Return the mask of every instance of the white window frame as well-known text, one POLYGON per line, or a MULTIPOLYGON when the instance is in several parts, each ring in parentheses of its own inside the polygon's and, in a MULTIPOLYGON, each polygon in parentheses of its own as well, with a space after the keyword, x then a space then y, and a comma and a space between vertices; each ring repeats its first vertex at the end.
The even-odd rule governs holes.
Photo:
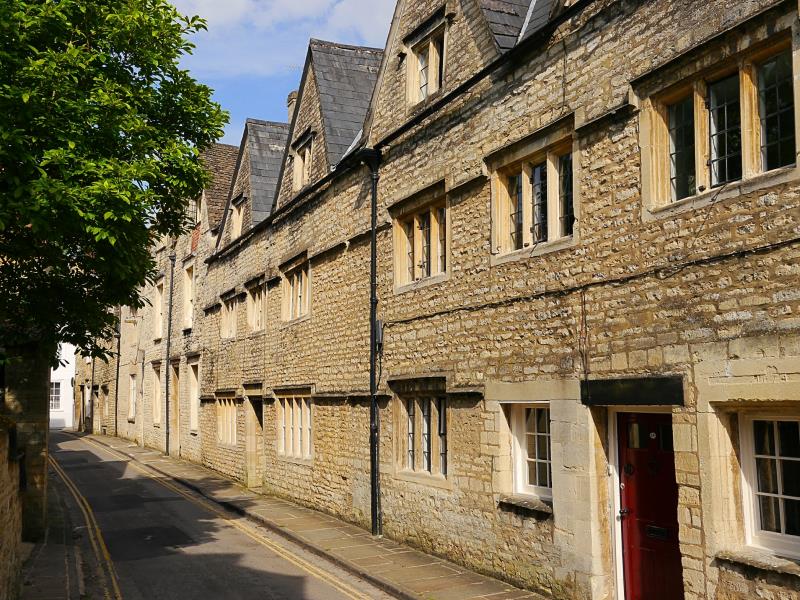
POLYGON ((194 269, 194 264, 189 264, 184 269, 184 278, 183 285, 184 289, 183 300, 183 308, 184 318, 183 316, 184 329, 192 328, 193 324, 194 309, 196 288, 196 277, 194 269))
POLYGON ((278 434, 276 438, 279 455, 285 458, 300 460, 312 460, 314 451, 313 436, 313 399, 308 394, 288 394, 278 396, 276 402, 276 426, 278 434))
POLYGON ((219 397, 216 402, 217 408, 217 440, 220 445, 229 446, 237 446, 237 441, 238 415, 236 399, 232 397, 219 397))
POLYGON ((293 153, 293 190, 298 191, 310 183, 311 176, 313 141, 313 137, 295 149, 293 153))
POLYGON ((152 365, 153 379, 153 425, 161 425, 162 390, 161 383, 161 372, 160 365, 152 365))
POLYGON ((188 362, 189 380, 189 427, 190 431, 199 431, 200 389, 200 366, 199 361, 188 362))
POLYGON ((741 460, 742 468, 742 487, 744 495, 743 502, 747 529, 746 536, 748 545, 752 545, 789 558, 800 559, 800 536, 764 531, 760 530, 760 510, 758 505, 757 486, 757 478, 755 454, 755 444, 753 426, 754 421, 789 421, 796 422, 800 421, 800 417, 768 413, 762 414, 749 414, 740 416, 740 435, 742 454, 741 460))
MULTIPOLYGON (((526 439, 528 433, 525 426, 525 409, 544 409, 550 411, 550 403, 545 402, 510 403, 510 417, 512 437, 513 485, 513 493, 532 496, 551 502, 553 497, 552 484, 552 474, 550 478, 551 487, 529 485, 527 471, 529 458, 527 450, 526 439)), ((549 431, 547 435, 549 439, 549 465, 552 473, 552 420, 551 413, 549 413, 549 431)))
POLYGON ((50 410, 61 410, 61 382, 57 381, 51 381, 50 383, 49 404, 50 410))
POLYGON ((396 461, 400 471, 411 472, 443 479, 447 479, 449 470, 449 452, 447 436, 448 417, 446 413, 449 402, 446 395, 442 393, 431 393, 401 397, 397 399, 400 406, 400 429, 402 433, 398 440, 396 461), (446 414, 440 413, 443 408, 446 414))

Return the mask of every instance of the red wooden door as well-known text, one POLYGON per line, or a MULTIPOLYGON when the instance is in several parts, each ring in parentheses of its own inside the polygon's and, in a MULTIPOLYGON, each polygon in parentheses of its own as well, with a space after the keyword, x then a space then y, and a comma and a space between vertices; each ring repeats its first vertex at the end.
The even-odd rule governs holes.
POLYGON ((625 600, 680 600, 684 599, 681 559, 679 548, 677 514, 678 490, 675 473, 671 418, 670 414, 620 413, 618 422, 621 514, 625 588, 625 600))

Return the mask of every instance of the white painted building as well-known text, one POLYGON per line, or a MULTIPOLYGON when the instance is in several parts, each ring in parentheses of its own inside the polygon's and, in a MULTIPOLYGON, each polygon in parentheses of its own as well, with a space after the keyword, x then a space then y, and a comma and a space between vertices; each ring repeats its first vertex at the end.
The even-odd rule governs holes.
POLYGON ((73 390, 75 371, 75 347, 69 344, 60 344, 59 349, 59 357, 60 365, 55 369, 51 369, 50 388, 50 428, 72 428, 74 411, 73 390))

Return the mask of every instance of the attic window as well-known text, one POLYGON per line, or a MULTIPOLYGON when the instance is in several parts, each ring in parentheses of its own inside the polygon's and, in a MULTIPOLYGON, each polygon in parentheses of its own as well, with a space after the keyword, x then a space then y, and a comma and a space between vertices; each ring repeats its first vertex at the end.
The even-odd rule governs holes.
POLYGON ((293 159, 293 188, 296 192, 310 183, 311 175, 312 148, 313 144, 313 138, 309 137, 309 139, 297 147, 294 152, 293 159))
POLYGON ((237 200, 234 201, 232 209, 231 232, 231 240, 235 239, 241 236, 242 232, 244 201, 244 197, 240 196, 237 200))
POLYGON ((442 88, 444 75, 445 51, 445 27, 442 25, 413 46, 411 51, 412 59, 408 63, 409 72, 408 77, 409 84, 408 89, 408 97, 411 104, 422 102, 442 88))

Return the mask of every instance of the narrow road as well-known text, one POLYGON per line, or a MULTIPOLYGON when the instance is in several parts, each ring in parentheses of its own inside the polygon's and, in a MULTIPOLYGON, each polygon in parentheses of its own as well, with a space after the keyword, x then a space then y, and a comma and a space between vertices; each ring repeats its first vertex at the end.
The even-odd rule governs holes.
POLYGON ((386 599, 390 596, 242 518, 227 513, 171 481, 132 464, 119 454, 65 433, 51 433, 51 455, 57 463, 56 470, 79 497, 72 519, 76 522, 94 521, 97 552, 106 569, 108 597, 128 600, 237 599, 297 600, 386 599))

